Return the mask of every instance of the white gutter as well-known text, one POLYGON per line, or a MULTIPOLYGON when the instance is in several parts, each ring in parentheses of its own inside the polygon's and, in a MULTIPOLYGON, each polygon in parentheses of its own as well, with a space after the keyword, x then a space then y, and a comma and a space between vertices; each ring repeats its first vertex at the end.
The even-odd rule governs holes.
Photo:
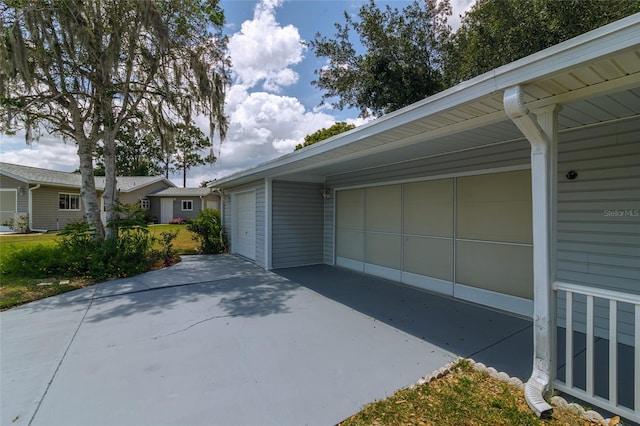
POLYGON ((503 98, 505 112, 531 144, 532 213, 533 225, 533 309, 534 355, 532 375, 525 385, 525 398, 530 408, 541 418, 550 418, 554 409, 543 398, 550 392, 555 366, 552 354, 553 343, 555 332, 554 315, 555 311, 552 285, 553 225, 553 219, 555 200, 555 177, 557 145, 557 106, 553 105, 549 108, 540 111, 538 115, 531 113, 524 102, 521 88, 518 84, 505 90, 503 98))
POLYGON ((39 189, 41 186, 41 184, 37 184, 36 186, 32 187, 29 188, 28 205, 28 214, 29 230, 36 232, 40 232, 45 233, 49 231, 47 230, 37 229, 33 229, 32 208, 33 210, 32 203, 32 197, 33 199, 32 191, 39 189))

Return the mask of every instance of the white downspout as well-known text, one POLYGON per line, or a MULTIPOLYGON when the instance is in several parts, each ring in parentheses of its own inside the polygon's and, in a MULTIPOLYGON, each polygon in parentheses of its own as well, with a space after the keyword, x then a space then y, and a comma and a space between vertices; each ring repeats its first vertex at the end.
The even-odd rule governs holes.
POLYGON ((557 115, 558 107, 554 105, 540 112, 538 116, 530 112, 524 102, 520 86, 513 86, 504 91, 504 105, 506 113, 527 139, 531 145, 532 210, 533 226, 533 280, 534 292, 533 309, 534 355, 532 375, 525 385, 525 398, 530 408, 541 418, 549 418, 552 414, 553 409, 543 398, 550 391, 555 367, 552 351, 554 346, 555 326, 555 300, 552 289, 552 260, 554 245, 555 188, 557 144, 557 115))

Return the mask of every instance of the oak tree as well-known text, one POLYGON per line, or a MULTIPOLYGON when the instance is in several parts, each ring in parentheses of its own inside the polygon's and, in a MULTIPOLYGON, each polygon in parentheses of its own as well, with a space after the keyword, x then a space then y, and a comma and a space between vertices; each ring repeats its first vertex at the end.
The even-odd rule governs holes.
POLYGON ((330 101, 333 107, 341 109, 349 107, 358 109, 363 116, 384 114, 420 100, 441 90, 443 86, 439 64, 439 47, 448 33, 447 17, 451 12, 449 0, 415 0, 401 11, 388 5, 383 10, 371 0, 360 8, 356 17, 344 12, 344 23, 335 23, 336 32, 332 39, 319 33, 308 43, 318 58, 326 58, 328 65, 316 71, 317 79, 311 83, 324 91, 323 102, 330 101))
MULTIPOLYGON (((82 178, 81 196, 88 220, 96 230, 96 239, 106 236, 100 218, 100 206, 93 176, 93 161, 98 145, 103 149, 106 184, 102 195, 108 221, 115 219, 116 191, 116 137, 120 128, 142 110, 144 120, 155 128, 163 141, 176 130, 174 122, 191 123, 193 114, 204 114, 209 120, 211 143, 216 129, 221 139, 225 136, 228 123, 223 110, 229 63, 226 53, 226 41, 221 32, 225 17, 216 0, 6 0, 0 4, 0 111, 1 131, 8 132, 24 129, 28 142, 43 130, 76 143, 82 178)), ((115 229, 106 229, 107 238, 114 233, 115 229)))

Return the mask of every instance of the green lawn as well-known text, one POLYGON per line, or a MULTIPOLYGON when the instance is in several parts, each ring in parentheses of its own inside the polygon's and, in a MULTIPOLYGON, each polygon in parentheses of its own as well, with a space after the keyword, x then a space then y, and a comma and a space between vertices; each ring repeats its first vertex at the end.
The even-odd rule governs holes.
MULTIPOLYGON (((54 245, 59 237, 56 233, 40 234, 33 234, 21 235, 0 235, 0 310, 7 309, 21 304, 84 287, 95 283, 89 280, 70 277, 51 277, 44 279, 35 279, 20 277, 6 277, 1 274, 3 261, 10 253, 26 248, 41 245, 49 246, 54 245)), ((176 254, 196 254, 197 242, 192 239, 193 234, 187 230, 185 225, 154 225, 149 227, 150 233, 159 239, 162 232, 179 232, 173 243, 176 254)), ((156 242, 156 248, 160 248, 160 244, 156 242)))
POLYGON ((595 424, 581 417, 575 410, 567 407, 555 407, 552 418, 543 420, 536 417, 526 404, 523 391, 516 387, 489 376, 487 372, 475 370, 469 361, 462 360, 451 368, 450 372, 442 377, 425 384, 398 391, 387 399, 374 402, 364 407, 360 412, 340 423, 339 426, 399 425, 468 426, 500 425, 539 426, 587 426, 595 424))

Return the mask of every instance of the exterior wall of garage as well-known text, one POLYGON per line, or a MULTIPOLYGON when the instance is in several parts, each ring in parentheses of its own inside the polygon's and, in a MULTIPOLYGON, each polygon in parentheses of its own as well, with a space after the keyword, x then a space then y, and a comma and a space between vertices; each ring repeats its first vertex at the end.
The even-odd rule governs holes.
POLYGON ((272 186, 272 265, 273 269, 323 263, 323 244, 324 200, 321 194, 322 184, 312 183, 280 181, 273 181, 272 186))
MULTIPOLYGON (((639 295, 640 289, 640 118, 615 123, 602 125, 563 134, 560 136, 558 162, 557 257, 556 281, 639 295), (570 170, 577 173, 576 179, 568 179, 567 174, 570 170)), ((618 340, 629 345, 633 344, 634 320, 634 307, 629 303, 618 303, 618 340)), ((609 325, 609 301, 604 299, 594 298, 594 324, 596 336, 607 337, 609 325)), ((586 329, 586 297, 576 294, 573 301, 573 324, 574 330, 584 333, 586 329)), ((558 326, 565 327, 565 294, 559 291, 558 310, 558 326)))
POLYGON ((230 253, 234 253, 233 240, 233 215, 234 211, 233 202, 233 194, 249 191, 255 191, 256 198, 255 202, 256 224, 255 236, 256 240, 256 264, 266 268, 265 247, 265 185, 264 181, 257 181, 231 188, 225 190, 224 194, 223 220, 225 233, 228 237, 230 253))

